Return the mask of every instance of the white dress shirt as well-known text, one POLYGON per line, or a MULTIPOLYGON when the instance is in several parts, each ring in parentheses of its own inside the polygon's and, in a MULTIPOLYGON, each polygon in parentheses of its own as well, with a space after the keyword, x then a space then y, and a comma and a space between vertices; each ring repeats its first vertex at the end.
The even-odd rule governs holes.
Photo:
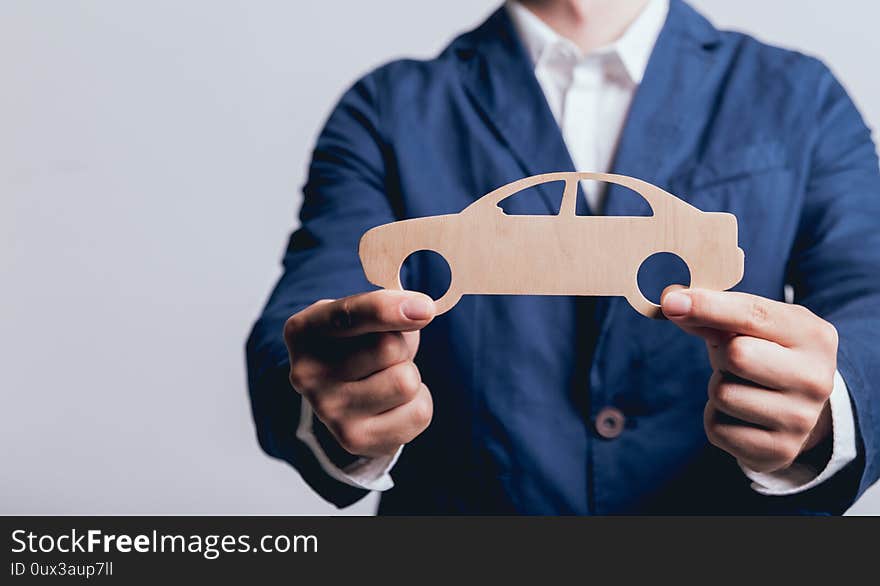
MULTIPOLYGON (((573 42, 561 36, 532 12, 518 2, 508 1, 506 7, 523 44, 535 66, 535 74, 551 111, 558 124, 575 167, 580 171, 609 172, 633 96, 641 82, 656 41, 665 22, 669 7, 668 0, 650 0, 638 17, 615 42, 584 55, 573 42)), ((833 425, 832 456, 823 470, 817 471, 799 462, 784 471, 767 474, 741 467, 757 492, 768 495, 786 495, 804 491, 828 479, 856 457, 856 439, 855 424, 847 388, 840 374, 836 373, 830 401, 833 425)), ((296 436, 309 446, 326 473, 339 481, 368 490, 384 491, 394 486, 390 473, 403 448, 393 455, 381 458, 361 458, 343 469, 332 464, 313 434, 313 411, 304 399, 296 436)), ((601 213, 604 201, 604 183, 583 180, 582 187, 593 214, 601 213)))

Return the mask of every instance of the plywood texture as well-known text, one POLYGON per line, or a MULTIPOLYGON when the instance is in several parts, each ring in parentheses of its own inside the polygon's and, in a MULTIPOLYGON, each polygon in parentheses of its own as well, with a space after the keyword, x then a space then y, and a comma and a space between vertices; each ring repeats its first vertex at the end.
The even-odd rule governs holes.
POLYGON ((369 282, 388 289, 402 289, 399 274, 405 259, 414 252, 431 249, 444 257, 451 269, 450 289, 437 301, 437 313, 447 312, 465 294, 589 295, 624 296, 636 311, 650 318, 662 317, 659 307, 644 297, 637 283, 639 266, 654 253, 669 252, 681 257, 691 272, 691 286, 725 291, 738 283, 743 276, 744 254, 738 246, 737 218, 729 213, 703 212, 675 196, 651 184, 632 177, 611 174, 564 172, 538 175, 515 181, 492 191, 457 214, 409 219, 372 228, 363 235, 358 251, 369 282), (653 216, 577 216, 576 209, 579 180, 596 180, 622 185, 640 194, 650 204, 653 216), (502 200, 530 187, 553 180, 566 182, 559 215, 507 215, 498 205, 502 200))

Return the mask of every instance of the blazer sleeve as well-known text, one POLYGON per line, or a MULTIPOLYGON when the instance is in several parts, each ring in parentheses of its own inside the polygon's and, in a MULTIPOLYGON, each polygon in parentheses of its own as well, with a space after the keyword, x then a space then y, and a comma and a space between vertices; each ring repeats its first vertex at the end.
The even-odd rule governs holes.
POLYGON ((880 475, 880 437, 877 426, 880 421, 880 403, 877 392, 880 381, 880 172, 876 150, 869 130, 845 90, 823 65, 816 93, 819 98, 811 153, 806 173, 805 198, 801 211, 798 237, 790 259, 789 280, 793 287, 796 301, 830 322, 837 328, 839 336, 838 369, 847 385, 856 417, 858 454, 855 460, 824 484, 803 494, 801 507, 812 512, 839 514, 846 510, 880 475))
POLYGON ((303 202, 300 213, 301 227, 293 233, 283 259, 283 273, 258 320, 253 327, 246 345, 249 388, 253 414, 261 447, 270 455, 288 461, 317 493, 341 508, 361 499, 367 491, 336 481, 323 471, 310 449, 296 437, 301 399, 288 382, 289 361, 282 335, 283 325, 289 316, 320 299, 337 298, 373 289, 364 276, 357 253, 360 237, 368 228, 395 220, 386 188, 386 166, 387 150, 380 135, 379 115, 375 79, 368 75, 346 92, 330 116, 316 143, 303 192, 303 202))

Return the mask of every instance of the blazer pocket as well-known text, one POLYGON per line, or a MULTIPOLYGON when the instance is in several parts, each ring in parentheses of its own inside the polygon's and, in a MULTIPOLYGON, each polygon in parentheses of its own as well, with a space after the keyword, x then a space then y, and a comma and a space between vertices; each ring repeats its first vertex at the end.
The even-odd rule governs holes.
POLYGON ((763 142, 743 146, 705 159, 687 171, 670 180, 669 184, 672 192, 703 211, 732 213, 742 220, 756 220, 758 224, 765 224, 764 216, 781 203, 790 199, 793 194, 795 176, 791 169, 783 145, 775 142, 763 142))
POLYGON ((697 191, 706 190, 725 183, 749 178, 753 176, 773 171, 779 171, 787 168, 788 162, 785 148, 779 142, 761 142, 738 147, 717 155, 706 158, 684 173, 673 178, 670 183, 684 186, 697 191))

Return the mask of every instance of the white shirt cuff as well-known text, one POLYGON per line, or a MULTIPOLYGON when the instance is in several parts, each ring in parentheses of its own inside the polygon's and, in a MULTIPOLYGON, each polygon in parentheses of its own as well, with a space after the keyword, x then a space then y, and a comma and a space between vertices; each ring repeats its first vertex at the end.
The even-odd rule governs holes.
POLYGON ((740 465, 744 473, 752 482, 752 488, 759 493, 771 496, 784 496, 803 492, 826 481, 856 458, 857 452, 856 426, 847 386, 839 372, 835 372, 833 389, 829 400, 832 419, 832 454, 825 468, 819 472, 807 464, 797 462, 787 469, 771 473, 759 473, 740 465))
POLYGON ((297 428, 296 437, 310 448, 322 469, 331 477, 346 484, 371 491, 385 491, 395 486, 389 472, 396 463, 402 451, 403 445, 392 455, 374 458, 362 457, 343 468, 336 466, 327 455, 318 441, 313 431, 313 411, 310 404, 303 398, 301 408, 300 420, 297 428))

